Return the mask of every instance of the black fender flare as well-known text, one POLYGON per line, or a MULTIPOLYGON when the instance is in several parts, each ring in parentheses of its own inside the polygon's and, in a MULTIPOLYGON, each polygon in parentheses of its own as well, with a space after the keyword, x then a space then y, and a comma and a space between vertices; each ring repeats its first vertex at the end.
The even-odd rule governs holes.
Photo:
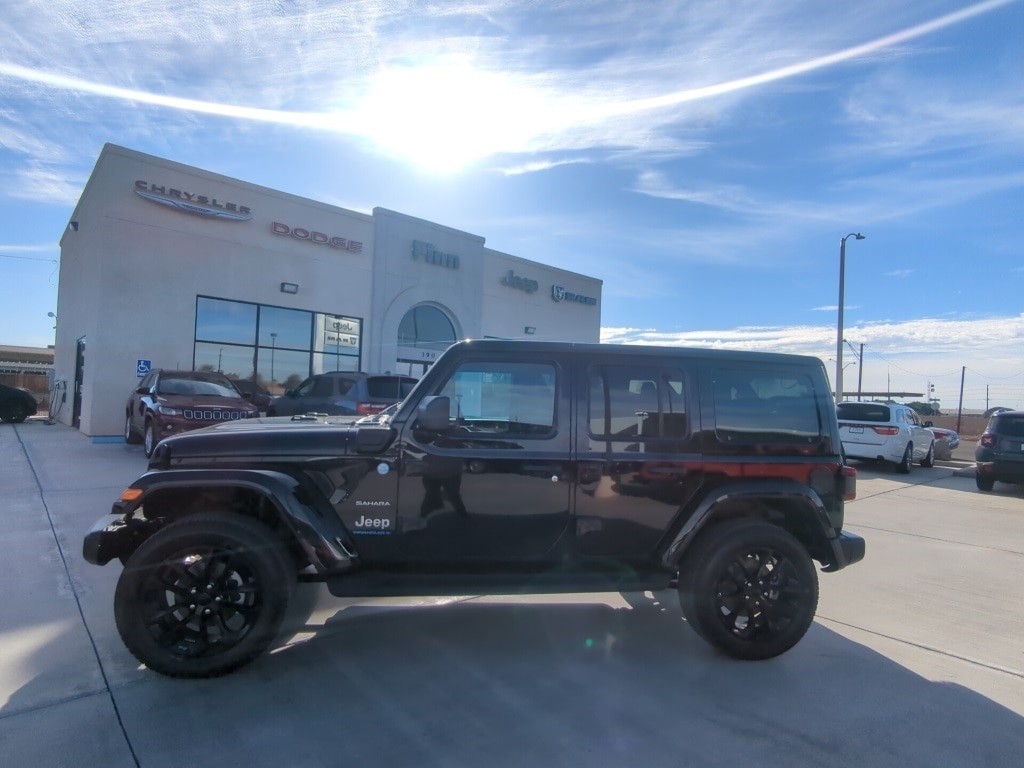
POLYGON ((815 550, 816 559, 820 559, 826 571, 838 569, 848 564, 847 559, 838 549, 842 536, 834 528, 828 514, 828 510, 818 494, 803 484, 786 480, 768 480, 739 483, 726 483, 709 492, 690 514, 665 549, 662 558, 662 564, 668 568, 677 568, 686 551, 704 528, 720 519, 720 511, 735 502, 745 500, 767 501, 776 500, 793 504, 806 510, 806 517, 813 535, 821 535, 821 546, 815 550))
MULTIPOLYGON (((130 500, 122 499, 114 503, 112 512, 122 524, 129 523, 134 513, 154 494, 168 490, 204 488, 242 488, 258 494, 267 500, 301 547, 316 570, 322 574, 334 574, 352 569, 358 558, 355 547, 346 529, 324 500, 322 505, 316 503, 317 495, 309 491, 300 479, 284 472, 264 469, 214 468, 210 469, 172 469, 147 472, 134 481, 127 490, 135 492, 130 500)), ((117 547, 109 544, 103 548, 104 562, 121 555, 117 547)), ((97 541, 92 552, 99 560, 101 542, 97 541)), ((90 560, 88 539, 86 559, 90 560)), ((109 525, 100 529, 105 530, 117 527, 109 525)), ((89 535, 98 533, 96 527, 89 535)))

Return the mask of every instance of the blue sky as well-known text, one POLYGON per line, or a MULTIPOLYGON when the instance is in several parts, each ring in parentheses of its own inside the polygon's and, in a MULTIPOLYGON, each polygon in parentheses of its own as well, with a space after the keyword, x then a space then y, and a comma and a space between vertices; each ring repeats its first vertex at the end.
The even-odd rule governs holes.
MULTIPOLYGON (((603 279, 602 334, 607 341, 741 347, 818 355, 834 374, 840 239, 853 231, 867 238, 847 241, 844 335, 863 356, 863 388, 924 392, 930 382, 944 409, 956 408, 963 373, 965 407, 1024 406, 1024 259, 1024 3, 1010 0, 977 3, 789 0, 656 1, 305 2, 27 2, 11 0, 0 19, 0 344, 39 346, 52 343, 60 238, 101 148, 109 142, 349 209, 388 208, 487 237, 487 246, 603 279)), ((845 389, 857 388, 857 356, 845 348, 845 389)), ((140 312, 149 288, 139 274, 140 312)))

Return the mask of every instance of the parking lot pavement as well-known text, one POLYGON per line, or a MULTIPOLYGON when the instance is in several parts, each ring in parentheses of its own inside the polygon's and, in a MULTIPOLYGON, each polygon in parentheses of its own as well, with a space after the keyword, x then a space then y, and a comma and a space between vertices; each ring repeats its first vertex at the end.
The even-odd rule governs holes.
POLYGON ((602 595, 335 601, 316 585, 300 585, 280 648, 231 676, 207 681, 175 681, 139 668, 120 642, 113 622, 112 597, 120 566, 91 567, 81 560, 81 536, 146 464, 139 447, 93 443, 73 429, 32 419, 21 425, 0 424, 0 476, 4 524, 0 537, 3 589, 0 599, 0 761, 10 766, 367 766, 708 765, 756 761, 794 766, 1019 766, 1024 747, 1024 607, 1018 597, 1024 570, 1024 489, 997 484, 995 493, 980 493, 963 466, 916 467, 908 477, 880 467, 861 467, 857 500, 847 507, 847 527, 868 539, 868 558, 848 570, 822 576, 819 616, 806 638, 788 654, 768 662, 736 662, 715 654, 682 622, 674 595, 602 595))

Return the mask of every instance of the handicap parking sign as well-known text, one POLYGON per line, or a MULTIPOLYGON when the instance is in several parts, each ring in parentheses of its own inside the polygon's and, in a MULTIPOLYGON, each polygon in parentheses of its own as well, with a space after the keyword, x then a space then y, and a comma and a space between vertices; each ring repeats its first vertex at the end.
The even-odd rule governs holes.
POLYGON ((137 359, 137 378, 142 378, 152 370, 152 361, 148 359, 137 359))

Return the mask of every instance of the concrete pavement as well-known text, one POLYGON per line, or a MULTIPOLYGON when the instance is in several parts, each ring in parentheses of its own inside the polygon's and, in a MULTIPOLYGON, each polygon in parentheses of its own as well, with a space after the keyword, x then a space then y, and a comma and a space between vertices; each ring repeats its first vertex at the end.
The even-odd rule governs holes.
POLYGON ((172 681, 140 668, 121 643, 113 623, 112 596, 120 566, 93 567, 81 561, 81 536, 146 465, 140 447, 93 443, 73 429, 32 420, 20 425, 0 424, 0 483, 4 525, 0 532, 0 648, 0 763, 12 766, 376 766, 719 765, 749 761, 790 766, 1018 766, 1024 745, 1024 608, 1018 596, 1024 569, 1024 489, 999 484, 992 495, 977 492, 965 461, 901 476, 883 468, 862 467, 858 500, 848 507, 848 526, 869 541, 866 561, 837 574, 822 574, 819 616, 807 637, 790 653, 766 663, 738 663, 714 654, 681 620, 674 594, 335 601, 316 585, 300 585, 281 647, 232 676, 208 681, 172 681))

